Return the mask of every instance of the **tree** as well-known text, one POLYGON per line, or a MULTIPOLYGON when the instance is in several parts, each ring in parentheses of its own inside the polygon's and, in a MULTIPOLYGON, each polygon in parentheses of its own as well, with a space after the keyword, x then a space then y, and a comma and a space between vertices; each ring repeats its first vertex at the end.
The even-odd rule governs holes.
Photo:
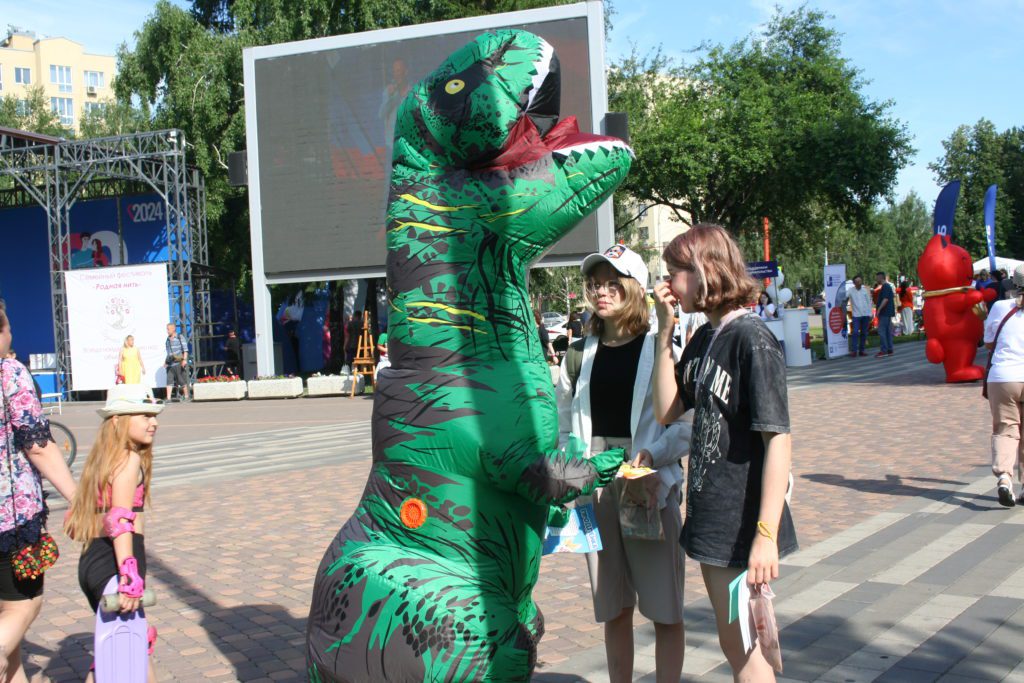
POLYGON ((769 216, 775 224, 799 230, 790 238, 778 230, 774 234, 782 240, 803 241, 802 227, 819 207, 846 218, 865 218, 872 203, 890 192, 912 149, 904 124, 890 117, 891 102, 872 102, 862 91, 864 83, 858 72, 840 53, 839 35, 825 24, 826 15, 802 8, 790 13, 777 13, 761 36, 751 36, 729 47, 715 46, 690 66, 678 66, 658 53, 642 57, 635 54, 614 66, 609 76, 610 108, 630 114, 631 139, 637 158, 623 189, 635 198, 670 206, 684 223, 718 222, 737 234, 756 231, 762 216, 769 216))
MULTIPOLYGON (((898 274, 917 281, 917 262, 931 234, 931 219, 928 206, 912 191, 899 202, 888 201, 883 205, 871 207, 863 218, 852 219, 830 210, 818 203, 809 208, 810 218, 799 225, 776 225, 785 234, 803 233, 807 238, 801 242, 773 240, 772 255, 778 261, 786 276, 785 286, 802 296, 802 303, 806 304, 823 289, 823 268, 826 250, 829 263, 845 263, 848 277, 860 274, 871 283, 875 272, 884 271, 895 281, 898 274)), ((752 260, 761 252, 762 246, 759 234, 749 233, 741 237, 741 245, 746 255, 752 260)))
POLYGON ((79 136, 84 139, 118 136, 153 130, 150 109, 145 105, 137 107, 121 101, 103 102, 99 107, 85 113, 81 121, 79 136))
POLYGON ((248 201, 244 189, 230 187, 227 180, 227 154, 245 148, 245 121, 241 50, 248 47, 433 21, 559 4, 570 0, 301 0, 193 0, 191 10, 183 10, 167 0, 158 0, 153 13, 136 34, 137 42, 133 49, 123 46, 118 50, 119 73, 115 86, 118 99, 125 106, 136 100, 152 111, 152 128, 180 128, 184 133, 190 158, 206 178, 209 240, 220 248, 211 251, 212 264, 235 275, 235 286, 244 286, 250 266, 248 201))
POLYGON ((0 100, 0 126, 23 130, 45 135, 60 137, 69 137, 69 131, 61 124, 59 116, 53 112, 42 85, 28 87, 27 96, 23 99, 12 94, 3 96, 0 100))
POLYGON ((994 183, 998 186, 996 220, 996 251, 1000 256, 1024 257, 1024 236, 1019 227, 1024 214, 1024 129, 1012 128, 1003 132, 997 131, 993 123, 983 118, 973 126, 961 125, 943 142, 944 154, 928 167, 935 172, 940 184, 959 179, 962 183, 955 220, 954 240, 968 251, 976 261, 987 254, 983 210, 986 188, 994 183))

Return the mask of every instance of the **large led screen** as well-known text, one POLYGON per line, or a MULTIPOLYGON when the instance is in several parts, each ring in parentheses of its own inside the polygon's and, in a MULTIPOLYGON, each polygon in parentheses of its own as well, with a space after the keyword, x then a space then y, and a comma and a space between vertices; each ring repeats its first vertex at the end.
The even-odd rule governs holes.
MULTIPOLYGON (((256 170, 258 191, 262 240, 263 270, 269 278, 320 275, 383 274, 385 257, 384 220, 395 115, 399 103, 413 85, 439 65, 448 55, 483 31, 477 30, 263 57, 256 49, 252 68, 256 118, 257 161, 250 147, 250 171, 256 170)), ((594 131, 588 25, 586 16, 516 25, 544 37, 555 47, 562 69, 561 116, 576 115, 583 131, 594 131)), ((596 213, 556 245, 549 256, 579 256, 599 249, 596 213)))

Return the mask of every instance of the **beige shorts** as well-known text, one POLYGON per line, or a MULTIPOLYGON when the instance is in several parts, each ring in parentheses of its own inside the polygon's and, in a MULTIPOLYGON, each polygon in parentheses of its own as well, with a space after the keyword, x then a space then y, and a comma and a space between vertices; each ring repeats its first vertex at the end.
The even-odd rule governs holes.
MULTIPOLYGON (((659 511, 665 539, 657 541, 623 538, 619 522, 618 502, 621 479, 600 491, 594 497, 595 513, 603 547, 602 551, 587 554, 587 564, 590 577, 596 621, 607 622, 618 616, 624 609, 638 605, 641 614, 655 623, 674 624, 683 622, 684 580, 684 557, 679 541, 682 523, 680 491, 676 489, 670 491, 664 508, 659 511)), ((593 437, 591 447, 593 453, 619 446, 631 452, 629 439, 593 437)))

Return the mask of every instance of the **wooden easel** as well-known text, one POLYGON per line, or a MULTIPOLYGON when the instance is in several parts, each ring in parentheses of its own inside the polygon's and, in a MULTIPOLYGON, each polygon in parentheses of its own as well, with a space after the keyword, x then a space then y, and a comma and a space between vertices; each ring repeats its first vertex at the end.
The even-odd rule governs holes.
POLYGON ((358 375, 364 375, 364 385, 373 380, 375 364, 373 340, 370 333, 370 318, 369 314, 364 314, 362 329, 357 348, 356 355, 353 361, 352 374, 352 386, 350 398, 355 396, 358 375))

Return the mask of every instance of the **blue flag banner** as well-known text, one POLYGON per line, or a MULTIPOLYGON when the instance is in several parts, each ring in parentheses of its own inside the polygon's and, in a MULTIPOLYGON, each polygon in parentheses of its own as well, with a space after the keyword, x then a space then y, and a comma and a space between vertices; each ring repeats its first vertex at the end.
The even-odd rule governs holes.
POLYGON ((986 191, 984 203, 984 219, 990 268, 990 273, 996 270, 995 226, 995 214, 997 186, 993 184, 986 191))
POLYGON ((762 261, 758 262, 747 262, 748 273, 753 277, 757 279, 778 277, 778 266, 776 261, 762 261))
POLYGON ((941 190, 935 205, 933 221, 933 234, 941 235, 951 239, 952 235, 954 218, 961 182, 957 180, 949 183, 941 190))

